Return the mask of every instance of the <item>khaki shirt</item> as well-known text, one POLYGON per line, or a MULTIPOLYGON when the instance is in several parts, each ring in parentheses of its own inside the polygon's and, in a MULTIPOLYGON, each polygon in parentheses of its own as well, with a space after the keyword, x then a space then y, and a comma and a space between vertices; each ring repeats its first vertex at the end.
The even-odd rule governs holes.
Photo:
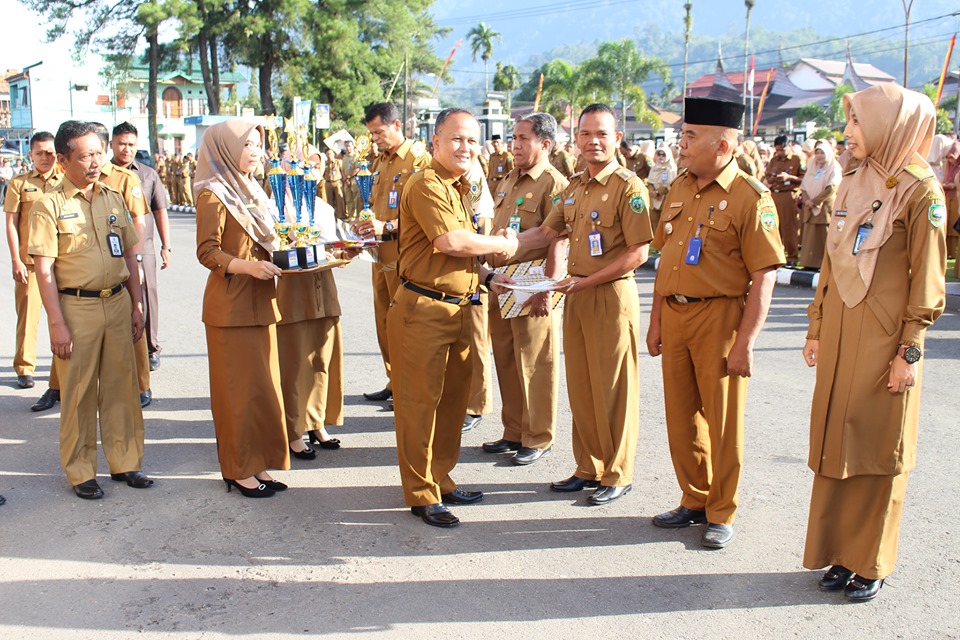
POLYGON ((58 288, 73 288, 89 290, 109 289, 128 279, 129 273, 123 256, 113 257, 107 235, 114 231, 120 238, 122 252, 138 244, 139 239, 121 195, 110 187, 99 182, 95 184, 92 202, 88 202, 80 190, 64 177, 60 184, 33 205, 30 215, 29 242, 28 250, 30 255, 54 258, 54 271, 58 288))
POLYGON ((502 151, 499 153, 491 153, 488 160, 488 165, 487 172, 488 183, 492 190, 500 180, 508 174, 514 167, 514 160, 512 154, 507 151, 502 151))
POLYGON ((343 178, 343 174, 340 160, 335 158, 333 159, 328 159, 326 165, 324 172, 324 178, 328 184, 339 186, 343 178))
POLYGON ((801 167, 801 162, 799 157, 793 154, 787 154, 782 157, 773 156, 765 169, 767 178, 765 181, 772 190, 776 192, 783 191, 793 191, 799 189, 802 178, 804 173, 801 167), (787 183, 779 177, 779 174, 784 172, 790 174, 791 177, 787 183))
POLYGON ((647 158, 644 153, 639 153, 634 156, 624 156, 624 166, 638 175, 642 180, 646 180, 650 172, 650 166, 647 158))
POLYGON ((660 223, 652 245, 661 251, 655 286, 656 292, 664 297, 676 294, 700 298, 744 296, 748 291, 752 272, 782 265, 785 261, 778 225, 776 208, 768 190, 758 181, 740 171, 736 162, 732 160, 716 179, 701 190, 697 189, 696 178, 689 173, 683 173, 674 181, 664 200, 660 223), (702 242, 698 264, 685 264, 689 242, 699 231, 702 242))
POLYGON ((429 166, 431 162, 430 154, 417 145, 417 149, 413 148, 414 143, 409 140, 405 140, 394 153, 381 152, 375 160, 371 169, 373 176, 373 182, 370 200, 371 207, 377 219, 384 222, 397 219, 399 215, 399 208, 400 198, 409 179, 413 174, 429 166), (397 190, 396 207, 389 207, 389 197, 392 190, 397 190))
MULTIPOLYGON (((491 233, 508 228, 511 216, 520 215, 520 232, 540 226, 553 205, 560 200, 561 193, 570 182, 545 159, 521 175, 519 168, 514 168, 499 184, 498 191, 494 195, 495 210, 491 233)), ((488 256, 488 262, 495 267, 546 258, 548 252, 547 248, 535 250, 520 251, 510 259, 505 260, 492 256, 488 256)))
POLYGON ((446 233, 461 229, 475 233, 470 194, 470 183, 464 178, 455 178, 437 162, 433 162, 428 169, 414 175, 407 181, 400 200, 399 249, 399 273, 400 277, 420 286, 452 296, 465 297, 477 291, 479 262, 475 257, 456 257, 437 251, 433 245, 433 240, 446 233))
POLYGON ((19 248, 20 260, 25 264, 29 265, 34 264, 28 253, 29 221, 29 214, 33 204, 59 184, 63 175, 54 168, 46 180, 36 169, 29 172, 20 174, 11 179, 8 185, 4 202, 4 212, 19 216, 17 227, 19 238, 19 248))
POLYGON ((354 179, 356 172, 359 171, 360 165, 360 158, 355 154, 347 154, 342 157, 341 164, 344 177, 350 184, 355 184, 354 179))
POLYGON ((582 277, 589 276, 617 260, 632 246, 648 243, 653 237, 649 213, 649 195, 643 181, 632 172, 611 161, 594 179, 586 172, 574 176, 558 201, 553 206, 543 225, 570 237, 568 268, 570 275, 582 277), (591 256, 589 236, 594 230, 600 233, 602 255, 591 256))
POLYGON ((566 178, 570 178, 575 173, 576 159, 562 148, 556 146, 550 155, 550 163, 558 172, 566 178))
POLYGON ((131 216, 138 217, 150 212, 139 177, 131 170, 106 162, 101 168, 100 182, 121 193, 131 216))

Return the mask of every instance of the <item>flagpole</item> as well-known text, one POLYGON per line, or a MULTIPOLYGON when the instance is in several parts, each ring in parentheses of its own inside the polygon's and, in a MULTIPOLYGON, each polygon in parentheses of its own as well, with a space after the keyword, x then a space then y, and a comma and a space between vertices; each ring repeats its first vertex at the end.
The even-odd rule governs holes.
POLYGON ((942 91, 948 71, 950 61, 956 40, 956 33, 951 37, 941 74, 939 78, 936 95, 935 107, 938 107, 942 95, 942 91))

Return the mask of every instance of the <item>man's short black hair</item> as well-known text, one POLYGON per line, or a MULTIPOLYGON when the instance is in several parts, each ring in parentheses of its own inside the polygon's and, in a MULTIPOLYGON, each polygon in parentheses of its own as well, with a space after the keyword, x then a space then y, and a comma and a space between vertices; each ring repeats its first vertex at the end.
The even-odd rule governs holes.
POLYGON ((382 123, 389 124, 401 120, 401 115, 397 107, 391 103, 385 102, 381 102, 370 105, 365 111, 364 122, 369 123, 379 117, 382 123))
POLYGON ((437 115, 434 132, 438 134, 447 119, 452 116, 458 114, 465 114, 475 119, 475 116, 468 110, 461 108, 448 108, 443 110, 437 115))
POLYGON ((780 146, 785 147, 787 144, 787 135, 777 135, 774 140, 774 146, 780 146))
POLYGON ((47 141, 54 140, 54 135, 47 131, 37 131, 30 139, 30 149, 32 150, 34 146, 38 143, 47 141))
POLYGON ((94 131, 100 138, 102 142, 105 147, 109 144, 109 131, 106 126, 101 123, 97 122, 89 122, 94 127, 94 131))
POLYGON ((73 149, 73 140, 84 137, 92 133, 98 133, 94 123, 85 122, 73 120, 68 120, 60 125, 54 139, 56 152, 65 156, 69 156, 73 149))
POLYGON ((115 138, 120 135, 132 134, 133 135, 139 137, 137 128, 129 122, 122 122, 114 127, 112 131, 112 137, 115 138))
POLYGON ((582 110, 578 119, 578 126, 584 116, 593 113, 609 113, 613 118, 616 123, 616 115, 611 107, 605 104, 599 103, 595 103, 588 106, 582 110))
POLYGON ((535 112, 519 118, 517 122, 528 122, 532 125, 533 131, 539 141, 549 140, 552 148, 556 143, 557 121, 552 115, 540 112, 535 112))

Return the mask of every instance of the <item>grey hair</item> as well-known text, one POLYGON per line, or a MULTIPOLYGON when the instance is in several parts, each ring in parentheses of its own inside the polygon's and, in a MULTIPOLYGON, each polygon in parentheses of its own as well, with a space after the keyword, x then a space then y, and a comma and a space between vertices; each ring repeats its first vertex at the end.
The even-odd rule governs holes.
POLYGON ((535 112, 519 118, 516 122, 528 122, 532 125, 534 133, 539 141, 549 140, 552 148, 556 143, 556 134, 558 125, 556 119, 551 115, 547 113, 535 112))

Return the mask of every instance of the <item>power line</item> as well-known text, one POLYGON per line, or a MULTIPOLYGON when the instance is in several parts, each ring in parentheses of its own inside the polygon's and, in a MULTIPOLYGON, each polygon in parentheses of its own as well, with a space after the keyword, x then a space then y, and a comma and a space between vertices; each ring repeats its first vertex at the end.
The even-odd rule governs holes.
MULTIPOLYGON (((478 21, 483 21, 489 23, 495 21, 509 21, 543 15, 555 15, 559 13, 567 13, 586 10, 597 10, 597 5, 584 6, 582 1, 570 1, 544 4, 518 9, 452 18, 445 21, 438 21, 437 24, 441 26, 466 25, 478 21)), ((635 4, 635 0, 613 0, 603 4, 601 8, 629 4, 635 4)))

